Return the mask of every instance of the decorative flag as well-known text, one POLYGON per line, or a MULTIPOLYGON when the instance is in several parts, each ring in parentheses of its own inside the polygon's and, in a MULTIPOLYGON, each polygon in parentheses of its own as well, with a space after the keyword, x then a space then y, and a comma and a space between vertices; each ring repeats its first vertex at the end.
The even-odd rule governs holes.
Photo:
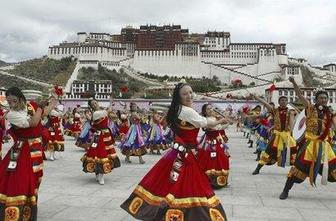
POLYGON ((128 87, 126 86, 122 86, 120 89, 122 93, 127 93, 128 91, 128 87))
POLYGON ((269 88, 270 93, 272 93, 276 88, 275 84, 273 83, 269 86, 268 90, 269 88))
POLYGON ((243 113, 247 114, 249 110, 249 106, 247 105, 245 105, 242 110, 243 112, 243 113))
POLYGON ((56 85, 55 87, 54 85, 54 90, 56 95, 59 97, 63 96, 63 91, 62 87, 60 87, 56 85))
POLYGON ((276 88, 275 84, 275 80, 269 87, 268 90, 269 88, 269 95, 270 93, 269 100, 270 101, 272 101, 272 98, 273 92, 276 88))

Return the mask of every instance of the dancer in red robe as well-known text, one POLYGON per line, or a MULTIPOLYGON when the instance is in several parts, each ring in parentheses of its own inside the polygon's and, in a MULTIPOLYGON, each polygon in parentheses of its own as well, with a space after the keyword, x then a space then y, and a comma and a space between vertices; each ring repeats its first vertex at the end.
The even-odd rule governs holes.
POLYGON ((108 126, 108 115, 107 111, 100 108, 98 102, 95 100, 89 100, 88 105, 93 112, 92 117, 92 125, 91 129, 92 135, 91 140, 91 144, 87 150, 86 154, 80 159, 83 163, 83 171, 87 173, 96 173, 96 180, 99 184, 104 185, 104 174, 110 173, 114 168, 120 167, 120 161, 116 153, 114 146, 114 140, 111 131, 108 126))
POLYGON ((34 102, 27 102, 24 95, 19 88, 11 87, 6 92, 6 98, 10 106, 10 110, 7 115, 7 119, 11 125, 10 133, 14 140, 14 144, 0 163, 0 220, 22 220, 33 221, 37 220, 37 194, 43 173, 43 164, 41 140, 41 133, 42 129, 41 120, 42 113, 46 115, 55 107, 57 102, 55 99, 51 99, 48 106, 44 107, 39 106, 34 102))
POLYGON ((211 127, 224 122, 223 120, 212 122, 201 116, 192 108, 193 94, 192 88, 187 83, 180 83, 175 87, 171 105, 167 117, 167 121, 175 134, 174 145, 154 166, 143 178, 130 196, 121 206, 125 210, 134 217, 141 220, 175 220, 179 221, 204 220, 209 220, 226 221, 226 216, 224 210, 219 200, 214 193, 206 175, 200 168, 197 161, 197 153, 198 147, 197 137, 200 127, 211 127))
POLYGON ((50 138, 48 144, 48 148, 47 148, 50 153, 50 160, 53 161, 56 159, 55 154, 55 152, 64 152, 64 136, 63 136, 61 128, 62 110, 55 108, 50 113, 48 117, 48 128, 50 136, 50 138))
MULTIPOLYGON (((228 139, 225 133, 225 129, 229 125, 225 124, 220 124, 210 128, 205 129, 205 133, 204 138, 202 150, 200 151, 199 158, 199 162, 200 166, 208 176, 212 187, 218 189, 224 187, 228 184, 229 166, 229 155, 227 143, 228 139)), ((212 107, 209 103, 202 106, 202 115, 208 118, 207 119, 215 121, 218 116, 212 109, 212 107)))

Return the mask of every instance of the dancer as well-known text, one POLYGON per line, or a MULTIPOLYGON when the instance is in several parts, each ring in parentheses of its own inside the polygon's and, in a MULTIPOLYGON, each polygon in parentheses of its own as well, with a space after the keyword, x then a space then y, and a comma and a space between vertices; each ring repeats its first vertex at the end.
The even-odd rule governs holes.
POLYGON ((118 122, 119 121, 118 116, 116 113, 111 110, 108 111, 108 115, 109 121, 108 126, 110 129, 112 133, 112 135, 115 139, 116 140, 120 140, 120 138, 118 122))
POLYGON ((306 130, 304 140, 300 143, 296 159, 288 174, 288 177, 284 188, 279 198, 283 200, 288 198, 289 191, 293 187, 294 183, 301 183, 308 177, 311 185, 316 186, 316 177, 319 172, 322 176, 322 184, 326 185, 327 181, 336 183, 336 157, 328 140, 328 137, 332 121, 332 115, 328 106, 327 105, 329 99, 327 91, 321 90, 316 91, 315 96, 315 104, 310 103, 303 95, 294 78, 290 77, 289 81, 293 84, 296 94, 305 107, 306 117, 306 130))
POLYGON ((260 115, 261 110, 261 106, 259 105, 258 105, 251 110, 247 110, 247 112, 244 111, 245 115, 245 120, 244 124, 245 128, 244 133, 246 133, 246 137, 250 140, 248 140, 248 144, 250 144, 249 148, 251 148, 254 146, 252 145, 256 143, 256 138, 255 131, 258 124, 257 124, 256 120, 260 115))
POLYGON ((25 97, 19 88, 15 87, 11 87, 5 93, 10 109, 7 115, 7 119, 11 125, 10 133, 14 140, 14 144, 0 163, 0 220, 20 220, 37 221, 37 206, 38 190, 43 174, 43 165, 41 139, 41 129, 42 131, 41 119, 42 115, 48 115, 51 110, 55 108, 57 102, 55 98, 51 98, 47 107, 39 106, 34 102, 27 102, 25 97))
POLYGON ((84 113, 84 122, 82 130, 79 136, 76 141, 75 145, 86 150, 88 149, 91 143, 90 139, 91 135, 90 133, 91 125, 92 115, 90 110, 85 110, 84 113))
POLYGON ((71 116, 71 111, 68 109, 65 114, 64 114, 62 119, 63 131, 64 135, 71 136, 71 132, 70 128, 71 124, 70 122, 71 116))
POLYGON ((93 134, 91 140, 91 144, 88 149, 86 153, 81 159, 83 163, 83 171, 87 173, 96 173, 96 180, 99 184, 104 185, 104 174, 110 173, 114 168, 120 167, 120 161, 115 151, 114 145, 114 140, 111 132, 108 126, 108 120, 107 111, 100 108, 98 103, 95 99, 88 100, 88 106, 92 112, 92 125, 91 130, 93 134))
POLYGON ((165 139, 164 132, 163 128, 161 124, 162 120, 162 116, 159 114, 163 112, 161 112, 154 110, 152 116, 152 125, 146 142, 150 150, 150 153, 153 154, 155 150, 157 155, 161 154, 160 150, 166 150, 167 148, 165 139))
POLYGON ((197 137, 200 127, 213 127, 226 121, 222 120, 212 122, 201 116, 192 108, 193 94, 192 88, 187 83, 178 83, 175 88, 170 108, 167 115, 167 121, 175 133, 175 141, 174 145, 154 166, 144 177, 127 200, 120 206, 134 217, 141 220, 183 220, 187 221, 196 220, 209 220, 226 221, 226 216, 224 210, 219 200, 215 195, 204 172, 200 170, 197 160, 197 153, 198 147, 197 137))
POLYGON ((236 132, 238 132, 242 131, 242 114, 240 110, 238 110, 236 117, 236 122, 237 120, 236 125, 236 132))
MULTIPOLYGON (((229 141, 225 133, 225 130, 228 126, 228 121, 223 124, 219 124, 214 127, 210 127, 205 129, 205 133, 203 145, 202 150, 199 154, 199 162, 200 166, 207 175, 213 188, 218 189, 227 186, 228 182, 229 170, 229 157, 228 146, 225 144, 229 141)), ((219 117, 213 109, 213 107, 209 104, 204 104, 202 107, 202 115, 207 118, 208 121, 216 121, 219 117)))
POLYGON ((82 127, 81 122, 81 116, 79 112, 79 107, 81 106, 77 106, 77 107, 73 109, 72 115, 73 117, 72 124, 70 126, 70 136, 72 136, 77 139, 81 132, 82 127))
POLYGON ((143 135, 144 137, 148 137, 151 129, 152 128, 150 122, 151 118, 152 117, 143 111, 144 112, 140 113, 140 118, 141 118, 140 122, 142 130, 143 135))
POLYGON ((259 124, 256 130, 257 135, 256 150, 253 154, 257 154, 257 158, 256 161, 259 161, 260 159, 260 155, 265 151, 266 151, 269 140, 271 127, 270 121, 266 118, 260 117, 261 118, 257 119, 258 124, 259 124))
POLYGON ((63 106, 59 105, 49 113, 48 119, 48 123, 47 123, 49 131, 50 136, 49 137, 49 142, 47 146, 47 148, 50 154, 50 160, 53 161, 56 159, 55 154, 55 152, 64 152, 64 138, 62 132, 61 125, 61 121, 63 113, 63 106))
POLYGON ((287 97, 282 96, 278 99, 279 107, 275 108, 262 99, 256 96, 251 95, 265 106, 273 117, 274 125, 273 129, 272 134, 267 147, 265 151, 261 154, 261 158, 256 168, 252 174, 255 175, 259 174, 261 169, 265 165, 272 165, 276 163, 281 167, 285 167, 286 163, 288 165, 293 164, 296 154, 297 150, 296 146, 296 142, 291 135, 291 131, 294 123, 294 119, 296 112, 288 109, 287 104, 287 97))
POLYGON ((128 117, 126 113, 122 113, 119 111, 118 110, 117 114, 120 120, 119 130, 120 140, 123 141, 125 140, 125 137, 129 129, 129 121, 128 117))
POLYGON ((127 163, 131 163, 130 156, 136 156, 139 158, 139 162, 140 164, 144 164, 145 162, 142 157, 144 155, 147 153, 145 146, 144 138, 143 137, 139 114, 137 112, 137 107, 135 103, 131 103, 130 105, 131 115, 131 119, 130 117, 131 124, 132 124, 127 133, 125 136, 125 139, 121 142, 120 147, 122 151, 122 154, 126 156, 125 158, 125 162, 127 163))
POLYGON ((161 122, 162 128, 163 126, 165 141, 167 148, 168 148, 172 147, 174 139, 174 134, 172 130, 168 125, 167 121, 166 120, 166 114, 168 113, 165 113, 163 118, 161 122))

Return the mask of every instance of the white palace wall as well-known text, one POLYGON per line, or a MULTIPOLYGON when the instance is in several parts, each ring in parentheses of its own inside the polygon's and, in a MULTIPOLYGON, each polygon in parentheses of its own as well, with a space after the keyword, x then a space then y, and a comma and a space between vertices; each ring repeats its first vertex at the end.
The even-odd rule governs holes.
MULTIPOLYGON (((178 53, 174 52, 174 55, 168 55, 172 52, 161 51, 153 52, 146 51, 148 52, 135 53, 133 61, 130 61, 129 65, 140 72, 149 73, 161 76, 165 75, 183 77, 181 76, 201 78, 204 77, 212 78, 215 74, 223 83, 230 84, 232 80, 239 78, 245 84, 249 84, 253 82, 257 84, 262 82, 245 75, 258 76, 256 75, 272 72, 276 72, 280 73, 281 69, 278 63, 279 62, 274 48, 273 50, 273 55, 271 51, 267 56, 263 54, 255 64, 243 64, 247 60, 254 61, 259 58, 244 58, 216 57, 192 56, 182 56, 178 53), (209 64, 222 64, 222 66, 227 67, 225 69, 209 64), (233 69, 233 70, 245 73, 246 75, 239 74, 227 69, 233 69)), ((274 75, 267 76, 273 81, 274 75)))
POLYGON ((162 76, 166 75, 171 76, 176 76, 183 77, 181 76, 195 77, 199 77, 206 76, 206 73, 208 73, 207 67, 201 62, 199 56, 140 56, 135 55, 133 62, 131 62, 131 66, 138 71, 146 73, 146 72, 162 76))
POLYGON ((278 60, 275 49, 273 48, 269 49, 260 49, 259 54, 258 69, 256 74, 259 75, 260 75, 272 72, 276 72, 276 71, 280 72, 281 70, 280 66, 279 65, 278 60))
POLYGON ((103 61, 101 60, 118 61, 124 59, 127 57, 127 53, 126 49, 113 48, 103 47, 96 47, 85 46, 81 47, 76 47, 78 48, 72 47, 63 48, 53 47, 49 48, 48 53, 48 57, 54 59, 61 59, 66 57, 73 56, 76 58, 84 60, 96 60, 103 61))
MULTIPOLYGON (((230 49, 217 50, 205 50, 201 49, 199 44, 185 42, 175 45, 175 49, 171 50, 135 50, 133 57, 128 56, 127 49, 122 47, 112 47, 104 45, 100 46, 90 44, 76 45, 76 43, 64 43, 64 45, 49 47, 48 54, 49 58, 58 59, 71 56, 78 58, 79 62, 84 61, 80 64, 90 66, 96 66, 96 61, 106 68, 118 70, 121 65, 131 66, 134 69, 143 73, 150 73, 161 76, 167 75, 169 76, 202 78, 203 77, 212 78, 215 74, 223 83, 230 84, 232 80, 239 79, 247 85, 253 82, 257 84, 262 83, 252 77, 272 72, 281 73, 281 68, 278 64, 288 64, 287 55, 277 55, 276 50, 272 45, 229 45, 230 49), (244 74, 237 73, 232 70, 244 73, 244 74), (225 68, 214 66, 219 65, 225 68), (89 61, 94 61, 94 64, 89 61)), ((263 79, 273 80, 274 75, 266 75, 263 79)))

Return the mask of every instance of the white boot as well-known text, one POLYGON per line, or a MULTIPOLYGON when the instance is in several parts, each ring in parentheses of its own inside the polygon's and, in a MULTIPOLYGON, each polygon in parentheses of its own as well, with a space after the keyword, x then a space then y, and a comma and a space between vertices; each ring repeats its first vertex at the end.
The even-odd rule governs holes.
POLYGON ((99 183, 100 185, 104 185, 104 179, 103 175, 105 174, 99 174, 99 183))
POLYGON ((99 179, 99 174, 95 174, 96 176, 96 178, 95 178, 98 183, 99 179))
POLYGON ((55 160, 59 159, 56 157, 56 152, 54 150, 53 155, 54 160, 55 160))
POLYGON ((55 160, 54 155, 54 151, 50 153, 50 160, 53 161, 55 160))

